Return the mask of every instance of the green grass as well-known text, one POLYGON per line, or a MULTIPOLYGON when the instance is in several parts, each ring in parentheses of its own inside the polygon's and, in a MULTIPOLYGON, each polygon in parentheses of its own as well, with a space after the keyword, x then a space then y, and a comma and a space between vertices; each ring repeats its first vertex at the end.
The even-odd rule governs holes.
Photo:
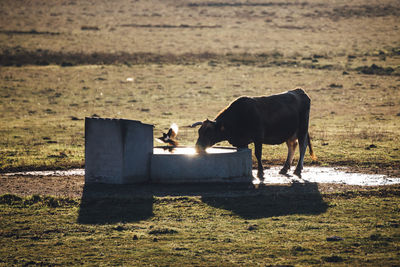
MULTIPOLYGON (((65 67, 51 66, 2 67, 0 74, 0 170, 43 169, 82 167, 84 163, 84 117, 95 116, 134 119, 155 125, 154 135, 159 136, 173 121, 181 127, 178 139, 182 145, 193 145, 197 137, 197 130, 183 127, 196 121, 215 117, 219 110, 241 95, 268 95, 301 86, 308 92, 312 99, 310 131, 320 165, 342 165, 394 170, 400 167, 400 136, 398 130, 400 119, 397 115, 400 105, 396 84, 397 76, 364 75, 355 72, 343 76, 342 71, 291 67, 275 68, 261 68, 256 65, 246 65, 234 66, 224 63, 215 66, 200 62, 189 65, 174 64, 118 65, 65 67), (130 77, 134 78, 133 83, 126 80, 130 77)), ((267 164, 282 164, 286 156, 286 145, 276 146, 264 146, 263 157, 267 164)), ((307 157, 307 165, 312 161, 307 157)))
POLYGON ((95 198, 87 191, 82 200, 40 196, 20 197, 13 195, 0 196, 0 243, 0 264, 5 265, 15 264, 74 265, 82 264, 179 266, 184 265, 217 266, 282 265, 305 266, 327 264, 342 266, 394 266, 399 264, 400 229, 399 224, 399 186, 334 194, 319 194, 313 184, 303 185, 293 185, 287 188, 270 187, 251 192, 234 190, 230 195, 223 195, 224 188, 200 191, 192 196, 182 192, 174 196, 148 195, 142 196, 95 198), (327 241, 326 237, 339 236, 342 241, 327 241))
MULTIPOLYGON (((156 125, 153 133, 157 137, 174 122, 181 126, 178 138, 182 145, 194 145, 197 135, 197 130, 183 127, 197 121, 214 117, 222 108, 241 95, 268 95, 300 87, 304 88, 312 99, 310 130, 318 162, 313 163, 307 155, 305 164, 342 165, 400 177, 400 120, 398 19, 400 15, 397 1, 390 0, 377 4, 364 0, 355 0, 344 4, 318 0, 297 2, 276 1, 269 3, 244 2, 233 5, 222 3, 147 0, 143 1, 119 0, 112 3, 87 1, 60 1, 44 5, 23 1, 0 1, 0 172, 20 170, 84 167, 84 118, 92 116, 133 119, 156 125)), ((399 186, 342 193, 321 194, 316 184, 293 184, 289 186, 269 186, 255 190, 213 185, 188 189, 184 187, 131 186, 85 186, 81 200, 38 195, 23 197, 8 194, 0 197, 0 266, 21 265, 130 265, 182 266, 186 265, 231 266, 277 265, 400 266, 399 186), (340 236, 342 241, 326 241, 331 236, 340 236)), ((285 145, 263 147, 264 164, 283 164, 287 152, 285 145)))
MULTIPOLYGON (((400 14, 397 1, 391 0, 378 4, 363 0, 357 0, 344 4, 318 0, 298 2, 276 1, 272 3, 211 3, 199 0, 195 3, 151 0, 143 1, 117 0, 111 7, 105 2, 95 4, 89 1, 56 2, 49 5, 39 5, 26 2, 3 1, 0 5, 2 11, 0 35, 0 172, 28 169, 51 169, 84 167, 84 117, 96 115, 103 117, 134 119, 155 125, 155 136, 166 130, 173 121, 181 127, 178 137, 182 145, 194 145, 197 134, 196 130, 182 127, 203 119, 215 117, 218 112, 237 97, 243 95, 269 95, 300 87, 304 88, 312 98, 310 130, 320 165, 342 165, 399 175, 400 163, 400 104, 399 89, 400 59, 397 24, 400 14)), ((286 156, 286 146, 264 147, 263 158, 266 164, 282 164, 286 156)), ((308 157, 306 164, 312 163, 308 157)))
MULTIPOLYGON (((379 4, 364 0, 355 0, 350 3, 329 3, 322 0, 297 2, 277 1, 269 3, 241 3, 233 4, 199 1, 195 3, 151 0, 143 1, 118 0, 110 7, 106 2, 98 3, 83 1, 56 2, 49 5, 33 4, 29 2, 1 1, 0 6, 2 10, 0 36, 0 172, 28 169, 49 169, 80 167, 84 166, 84 117, 95 115, 105 117, 134 119, 155 125, 155 136, 166 130, 173 121, 181 127, 206 118, 214 118, 218 112, 237 97, 243 95, 267 95, 301 87, 309 93, 312 99, 310 130, 320 165, 342 165, 399 175, 400 163, 400 104, 399 91, 400 58, 397 27, 400 8, 395 0, 389 0, 379 4), (132 83, 126 78, 135 78, 132 83)), ((263 157, 266 164, 283 164, 287 149, 283 146, 264 148, 263 157)), ((183 145, 194 145, 197 131, 182 127, 178 137, 183 145)))

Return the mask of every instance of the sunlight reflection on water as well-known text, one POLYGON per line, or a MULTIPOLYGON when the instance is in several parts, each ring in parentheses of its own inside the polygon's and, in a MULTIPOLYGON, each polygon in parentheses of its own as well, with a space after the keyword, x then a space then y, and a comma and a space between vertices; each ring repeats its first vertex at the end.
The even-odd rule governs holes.
MULTIPOLYGON (((166 147, 155 147, 154 150, 154 154, 167 154, 188 155, 197 155, 197 154, 194 147, 179 147, 171 149, 166 147)), ((206 149, 206 153, 212 154, 223 153, 231 153, 236 152, 236 148, 225 148, 211 147, 213 148, 208 148, 206 149)))
MULTIPOLYGON (((372 186, 396 184, 400 184, 400 178, 394 178, 379 174, 369 174, 349 172, 346 168, 322 167, 304 167, 302 174, 302 180, 288 171, 288 175, 282 175, 278 173, 281 167, 275 166, 269 169, 264 171, 264 184, 284 184, 296 182, 305 183, 305 182, 320 183, 329 183, 353 185, 372 186)), ((255 184, 259 184, 262 182, 257 178, 252 182, 255 184)), ((253 177, 257 177, 257 170, 253 170, 253 177)))

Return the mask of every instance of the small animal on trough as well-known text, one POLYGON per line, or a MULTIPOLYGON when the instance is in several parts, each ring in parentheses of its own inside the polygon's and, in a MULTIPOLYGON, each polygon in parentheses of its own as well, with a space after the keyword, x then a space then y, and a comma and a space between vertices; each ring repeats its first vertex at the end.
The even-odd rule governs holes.
POLYGON ((170 127, 167 133, 163 133, 163 136, 156 139, 156 140, 160 142, 169 144, 170 146, 174 148, 178 146, 178 142, 175 139, 178 133, 178 127, 174 122, 170 127))
POLYGON ((300 156, 294 174, 301 178, 301 174, 303 167, 304 156, 308 145, 310 154, 313 160, 317 160, 313 151, 308 132, 310 107, 311 101, 309 97, 303 89, 298 88, 284 93, 269 96, 251 97, 241 97, 235 100, 218 114, 214 121, 207 120, 194 123, 192 127, 201 125, 198 131, 198 138, 196 144, 196 150, 200 153, 204 152, 206 148, 222 141, 227 141, 232 145, 239 148, 246 148, 250 143, 254 143, 256 157, 258 165, 258 171, 257 176, 262 180, 264 176, 263 166, 261 161, 262 149, 263 144, 275 145, 286 142, 288 149, 287 158, 280 173, 286 175, 293 160, 295 149, 299 143, 300 156))

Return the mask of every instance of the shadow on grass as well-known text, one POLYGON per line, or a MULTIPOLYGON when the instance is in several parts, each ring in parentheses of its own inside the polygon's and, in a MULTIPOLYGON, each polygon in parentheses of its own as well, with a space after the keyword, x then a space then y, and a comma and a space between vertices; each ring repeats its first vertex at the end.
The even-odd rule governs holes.
POLYGON ((259 194, 247 196, 231 197, 221 197, 215 196, 202 198, 203 202, 213 207, 219 208, 232 211, 235 214, 245 219, 255 219, 298 214, 319 214, 323 213, 327 210, 328 206, 323 200, 318 190, 318 187, 316 183, 305 183, 303 184, 297 183, 286 186, 266 186, 265 188, 259 189, 259 194))
POLYGON ((91 184, 85 185, 79 212, 78 222, 84 224, 110 224, 122 222, 134 222, 148 219, 153 216, 153 206, 156 197, 193 196, 200 196, 203 203, 213 207, 228 210, 245 219, 254 219, 297 214, 319 214, 325 212, 328 206, 323 200, 316 183, 306 183, 302 184, 296 183, 289 185, 268 185, 257 189, 251 184, 225 184, 215 183, 211 184, 189 184, 161 185, 153 184, 119 185, 91 184))
POLYGON ((135 194, 129 195, 129 189, 133 189, 131 185, 126 186, 116 185, 94 184, 85 184, 79 210, 78 223, 87 224, 110 224, 122 222, 133 222, 148 219, 153 215, 153 196, 136 196, 135 194))

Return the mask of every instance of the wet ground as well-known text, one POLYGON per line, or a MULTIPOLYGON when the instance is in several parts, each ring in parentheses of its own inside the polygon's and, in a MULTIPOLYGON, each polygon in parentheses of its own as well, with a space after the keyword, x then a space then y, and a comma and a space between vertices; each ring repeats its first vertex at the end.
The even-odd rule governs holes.
MULTIPOLYGON (((379 174, 373 174, 355 173, 344 167, 304 167, 301 179, 291 174, 291 172, 287 175, 283 175, 279 174, 280 167, 276 166, 266 170, 265 169, 264 182, 266 184, 288 184, 297 182, 302 183, 308 182, 319 183, 353 185, 364 186, 375 186, 396 184, 400 184, 400 178, 390 177, 379 174)), ((4 176, 55 176, 59 177, 68 176, 84 176, 85 172, 84 169, 73 169, 69 170, 47 171, 34 171, 11 173, 4 174, 4 176)), ((253 184, 260 184, 260 180, 255 178, 253 184)), ((256 170, 253 170, 253 176, 256 177, 256 170)))
MULTIPOLYGON (((400 178, 395 178, 380 174, 375 174, 355 173, 344 167, 304 167, 302 174, 302 179, 300 179, 289 171, 288 175, 283 175, 279 174, 280 167, 276 166, 264 171, 264 184, 284 184, 296 182, 302 182, 300 183, 309 182, 318 183, 341 184, 365 186, 375 186, 396 184, 400 184, 400 178)), ((253 176, 256 178, 257 170, 253 170, 253 176)), ((261 180, 255 179, 254 183, 259 184, 261 180)))

